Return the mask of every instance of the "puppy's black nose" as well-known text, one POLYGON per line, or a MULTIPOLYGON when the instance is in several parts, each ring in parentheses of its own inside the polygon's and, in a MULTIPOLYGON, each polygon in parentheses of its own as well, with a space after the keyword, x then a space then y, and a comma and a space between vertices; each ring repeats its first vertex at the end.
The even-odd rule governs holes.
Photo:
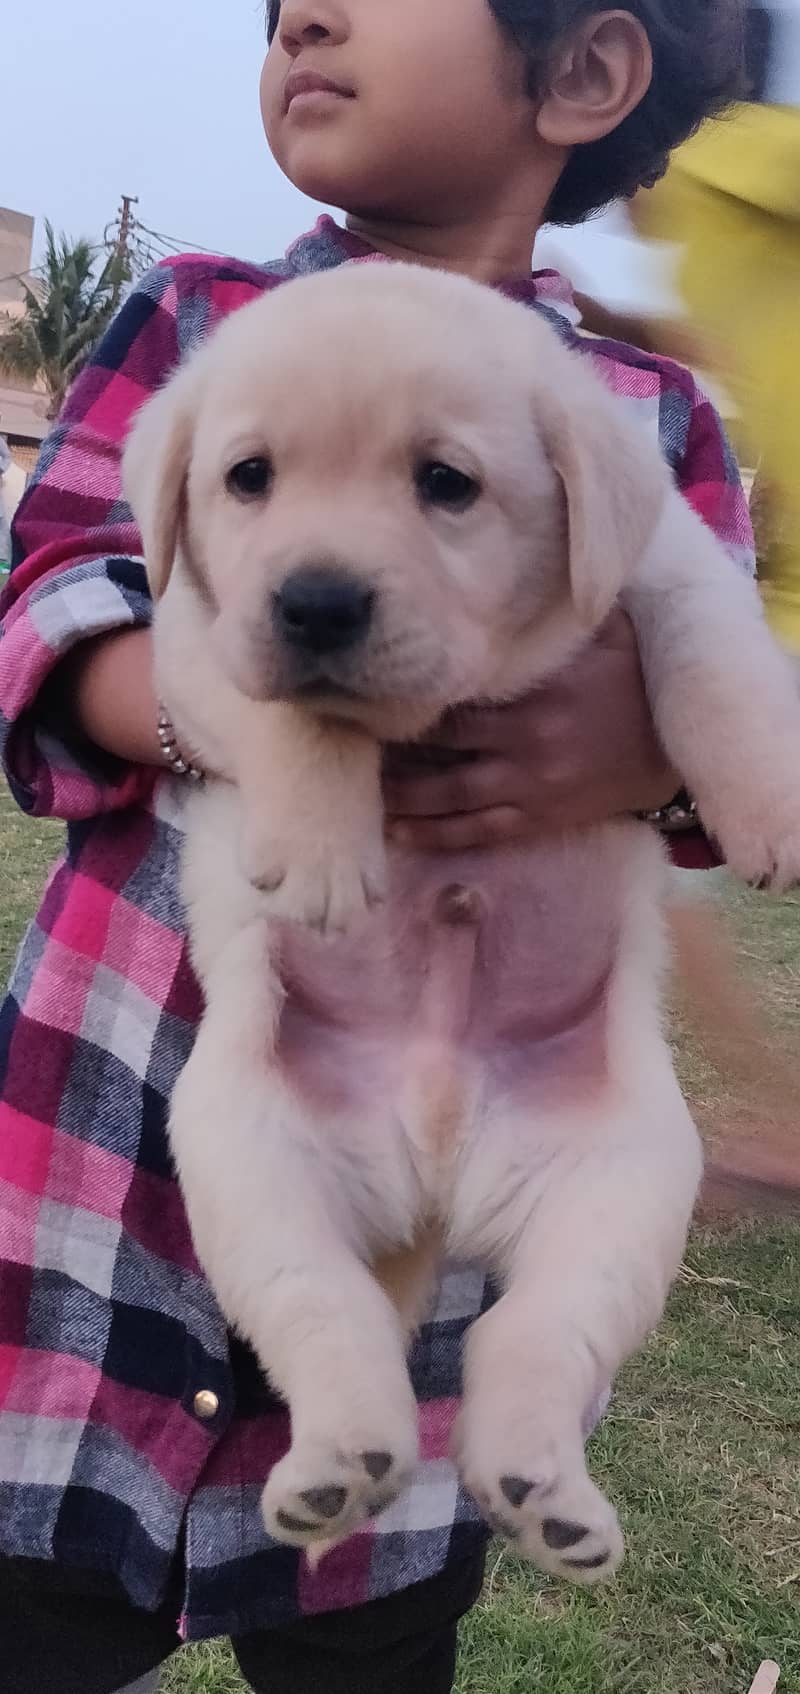
POLYGON ((339 570, 322 566, 309 566, 297 570, 288 577, 273 599, 273 618, 277 634, 289 645, 316 654, 329 654, 355 645, 366 636, 370 624, 374 600, 374 593, 356 579, 339 570))

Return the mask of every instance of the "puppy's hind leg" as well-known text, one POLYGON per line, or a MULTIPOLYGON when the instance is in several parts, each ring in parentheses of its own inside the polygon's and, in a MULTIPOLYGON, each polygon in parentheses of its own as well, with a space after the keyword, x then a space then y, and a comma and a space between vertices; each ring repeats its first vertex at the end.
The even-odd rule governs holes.
POLYGON ((300 1547, 339 1541, 398 1495, 417 1458, 417 1411, 405 1360, 404 1337, 397 1311, 359 1255, 348 1199, 326 1157, 326 1132, 311 1120, 272 1062, 270 1036, 278 988, 270 983, 267 925, 256 922, 243 929, 223 950, 206 978, 207 1006, 192 1053, 173 1095, 170 1132, 198 1255, 228 1319, 252 1345, 267 1376, 290 1405, 292 1446, 268 1478, 263 1499, 265 1526, 275 1538, 300 1547))
POLYGON ((622 1559, 624 1544, 616 1512, 588 1475, 584 1453, 585 1417, 622 1364, 660 1317, 668 1288, 679 1264, 700 1169, 696 1132, 674 1083, 669 1105, 654 1106, 650 1123, 601 1124, 576 1147, 567 1144, 544 1193, 533 1197, 529 1216, 502 1268, 505 1292, 496 1306, 476 1322, 467 1340, 465 1367, 465 1399, 458 1439, 460 1465, 465 1483, 491 1523, 521 1553, 552 1574, 586 1585, 608 1579, 622 1559))

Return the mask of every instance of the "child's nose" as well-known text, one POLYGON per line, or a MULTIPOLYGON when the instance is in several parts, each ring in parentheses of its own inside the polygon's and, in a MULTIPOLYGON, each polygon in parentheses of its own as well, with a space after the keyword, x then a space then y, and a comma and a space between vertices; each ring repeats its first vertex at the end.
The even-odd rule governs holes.
POLYGON ((338 44, 346 38, 348 32, 343 10, 339 0, 284 0, 281 6, 278 29, 279 39, 285 51, 295 56, 304 47, 325 44, 338 44))

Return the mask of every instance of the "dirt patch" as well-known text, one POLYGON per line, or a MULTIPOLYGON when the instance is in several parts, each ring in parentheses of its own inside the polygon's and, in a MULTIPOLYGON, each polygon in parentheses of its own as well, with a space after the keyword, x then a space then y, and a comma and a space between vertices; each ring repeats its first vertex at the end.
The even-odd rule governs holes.
POLYGON ((708 1156, 701 1208, 709 1215, 800 1216, 800 893, 777 899, 736 886, 722 870, 710 882, 690 884, 699 894, 710 888, 710 905, 689 902, 683 909, 682 951, 676 972, 673 1039, 680 1080, 705 1144, 708 1156))
POLYGON ((773 1216, 800 1214, 800 1112, 797 1128, 757 1123, 745 1114, 729 1122, 724 1132, 716 1125, 706 1134, 707 1162, 700 1203, 701 1216, 739 1216, 743 1214, 773 1216))

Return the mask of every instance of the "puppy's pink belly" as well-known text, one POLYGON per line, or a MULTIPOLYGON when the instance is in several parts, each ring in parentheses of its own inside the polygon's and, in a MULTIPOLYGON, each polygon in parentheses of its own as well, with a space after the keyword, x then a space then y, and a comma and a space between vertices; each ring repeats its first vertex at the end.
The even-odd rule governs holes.
POLYGON ((556 1005, 548 1025, 543 1021, 543 1006, 537 1007, 537 1017, 527 1022, 520 1018, 503 1033, 494 1032, 476 1049, 492 1092, 522 1102, 526 1096, 543 1101, 557 1096, 570 1097, 602 1084, 606 1077, 608 992, 611 974, 607 972, 591 985, 582 998, 556 1005))
POLYGON ((597 864, 553 848, 549 852, 464 855, 457 861, 404 861, 395 871, 389 902, 357 935, 330 944, 295 931, 285 933, 280 968, 287 996, 279 1034, 279 1052, 292 1083, 324 1110, 387 1110, 424 1050, 448 1054, 453 1069, 480 1075, 482 1092, 532 1098, 599 1085, 605 1076, 607 1003, 619 932, 618 879, 606 873, 599 888, 597 864), (450 899, 454 886, 471 892, 466 906, 450 899))
MULTIPOLYGON (((502 1035, 492 1030, 488 1018, 483 1028, 477 1023, 446 1047, 454 1071, 481 1075, 483 1095, 513 1097, 515 1103, 551 1101, 554 1096, 570 1097, 601 1085, 606 1075, 606 981, 600 981, 580 1004, 557 1006, 545 1034, 538 1018, 502 1035)), ((409 1024, 388 1024, 384 1030, 342 1030, 298 1007, 288 999, 281 1024, 279 1048, 281 1061, 294 1086, 323 1110, 337 1113, 391 1108, 418 1057, 424 1032, 409 1024)))

